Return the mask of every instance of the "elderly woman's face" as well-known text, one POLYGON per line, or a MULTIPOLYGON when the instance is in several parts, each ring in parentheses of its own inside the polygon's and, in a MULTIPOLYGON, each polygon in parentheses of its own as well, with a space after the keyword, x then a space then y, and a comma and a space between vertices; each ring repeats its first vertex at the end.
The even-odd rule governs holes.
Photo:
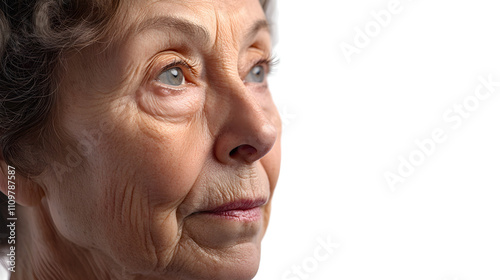
POLYGON ((105 267, 127 280, 126 274, 149 279, 218 279, 250 279, 256 272, 260 256, 260 243, 269 220, 270 202, 279 172, 281 123, 267 85, 271 44, 266 18, 258 1, 140 1, 128 6, 123 29, 128 30, 126 37, 99 52, 87 50, 68 56, 67 65, 63 71, 58 103, 60 126, 72 140, 61 146, 66 152, 58 157, 65 162, 66 168, 55 163, 46 184, 47 202, 56 229, 68 240, 86 249, 100 268, 105 267))

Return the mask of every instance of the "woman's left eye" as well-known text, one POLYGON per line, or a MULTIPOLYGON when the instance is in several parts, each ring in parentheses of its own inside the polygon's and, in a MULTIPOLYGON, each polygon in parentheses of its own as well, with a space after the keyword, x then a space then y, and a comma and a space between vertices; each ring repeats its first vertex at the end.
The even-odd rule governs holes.
POLYGON ((158 79, 160 82, 170 86, 180 86, 184 84, 185 82, 185 78, 181 68, 179 67, 173 67, 163 71, 159 76, 158 79))
POLYGON ((246 83, 247 82, 254 83, 260 83, 264 82, 266 74, 264 67, 261 65, 256 65, 251 69, 245 78, 246 83))

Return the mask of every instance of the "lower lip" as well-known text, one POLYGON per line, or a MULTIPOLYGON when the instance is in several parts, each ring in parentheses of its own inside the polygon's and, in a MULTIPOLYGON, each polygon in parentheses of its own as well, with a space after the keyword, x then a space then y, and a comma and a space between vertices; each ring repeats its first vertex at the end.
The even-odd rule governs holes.
POLYGON ((205 214, 219 218, 230 220, 246 222, 252 222, 260 220, 261 216, 261 210, 258 206, 254 208, 248 209, 241 210, 243 209, 238 209, 222 211, 210 212, 204 212, 204 215, 205 214))

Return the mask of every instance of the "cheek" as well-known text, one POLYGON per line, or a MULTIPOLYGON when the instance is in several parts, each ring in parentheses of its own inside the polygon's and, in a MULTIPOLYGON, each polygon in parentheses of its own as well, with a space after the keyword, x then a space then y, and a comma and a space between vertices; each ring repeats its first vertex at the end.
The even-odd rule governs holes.
POLYGON ((281 159, 281 133, 280 131, 275 144, 270 152, 260 160, 260 161, 269 181, 270 191, 270 201, 266 206, 264 210, 264 224, 266 229, 269 222, 271 210, 271 201, 278 179, 280 171, 281 159))
POLYGON ((271 186, 275 186, 277 182, 279 175, 281 164, 281 132, 279 132, 277 139, 273 147, 269 153, 264 156, 260 161, 264 167, 268 176, 271 186))
POLYGON ((196 113, 199 112, 204 102, 204 91, 202 88, 191 85, 187 85, 181 90, 169 90, 159 85, 159 82, 154 82, 151 84, 140 88, 136 94, 138 101, 138 105, 141 110, 147 114, 154 117, 166 120, 170 123, 175 123, 186 122, 193 118, 196 113))
POLYGON ((203 160, 200 155, 204 153, 204 149, 200 146, 199 137, 194 137, 185 135, 181 132, 176 132, 174 138, 148 138, 141 142, 135 141, 133 142, 141 148, 134 150, 132 155, 123 160, 130 163, 135 171, 134 181, 145 189, 149 201, 153 207, 159 206, 174 209, 188 193, 195 182, 202 168, 203 160))
POLYGON ((269 118, 274 124, 278 131, 278 135, 273 147, 260 161, 264 168, 267 174, 269 181, 271 189, 271 194, 272 194, 277 183, 279 175, 281 163, 281 142, 282 126, 281 119, 277 110, 272 101, 270 101, 264 108, 268 114, 269 118))
POLYGON ((96 229, 89 225, 95 225, 100 222, 94 211, 100 208, 98 204, 98 192, 93 187, 95 186, 82 178, 75 172, 66 177, 61 181, 49 179, 48 183, 51 187, 50 192, 47 193, 46 199, 47 205, 50 211, 51 218, 58 232, 68 240, 83 247, 94 247, 98 246, 96 238, 96 229))
POLYGON ((162 122, 140 120, 138 123, 119 126, 100 148, 99 170, 95 170, 88 175, 99 174, 100 204, 99 212, 105 213, 100 217, 104 228, 103 232, 109 252, 126 267, 147 270, 160 257, 163 261, 172 257, 175 243, 180 233, 177 208, 189 193, 203 166, 204 159, 201 155, 207 152, 199 134, 200 129, 188 125, 166 126, 162 122), (143 258, 137 258, 141 253, 143 258))

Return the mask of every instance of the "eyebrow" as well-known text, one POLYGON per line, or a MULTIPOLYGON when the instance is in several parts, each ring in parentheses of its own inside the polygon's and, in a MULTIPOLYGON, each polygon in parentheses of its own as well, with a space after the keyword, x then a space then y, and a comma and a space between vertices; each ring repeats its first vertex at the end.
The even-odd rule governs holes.
MULTIPOLYGON (((203 40, 203 43, 206 43, 210 41, 210 33, 207 28, 201 25, 195 23, 188 20, 176 17, 168 16, 161 16, 148 19, 140 23, 136 30, 137 33, 140 33, 148 29, 161 29, 168 28, 175 29, 183 33, 195 38, 203 40)), ((260 30, 264 29, 270 32, 270 28, 269 24, 266 19, 262 19, 254 22, 248 30, 244 36, 245 40, 249 40, 254 37, 260 30)))
POLYGON ((167 16, 161 16, 148 19, 140 23, 136 30, 137 33, 141 33, 148 29, 159 29, 159 30, 167 28, 171 29, 175 29, 179 31, 192 37, 196 37, 204 41, 204 42, 208 42, 210 38, 210 34, 208 30, 204 26, 196 24, 190 21, 183 19, 175 17, 167 16))
POLYGON ((270 31, 270 26, 267 20, 263 19, 256 21, 245 35, 244 37, 247 39, 255 37, 258 32, 263 29, 268 31, 269 33, 270 31))

